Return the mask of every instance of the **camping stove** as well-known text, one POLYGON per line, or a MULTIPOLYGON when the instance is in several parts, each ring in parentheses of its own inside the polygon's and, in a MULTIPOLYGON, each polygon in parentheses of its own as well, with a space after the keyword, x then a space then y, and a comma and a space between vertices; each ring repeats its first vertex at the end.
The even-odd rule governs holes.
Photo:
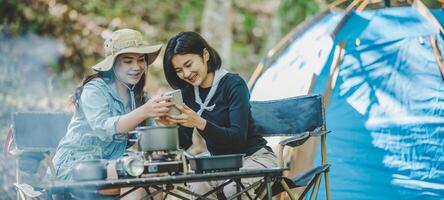
POLYGON ((176 174, 187 171, 185 158, 182 154, 182 151, 179 147, 178 126, 143 126, 137 128, 129 133, 133 138, 127 140, 138 144, 134 147, 137 154, 142 155, 143 159, 143 164, 141 164, 139 169, 144 168, 142 175, 145 174, 161 173, 176 174))
POLYGON ((116 161, 116 171, 119 178, 133 178, 142 176, 148 174, 154 174, 167 173, 170 175, 175 175, 186 172, 186 163, 185 159, 180 150, 174 151, 167 151, 145 152, 133 152, 123 156, 116 161))
POLYGON ((144 166, 144 174, 159 173, 167 173, 171 175, 176 174, 183 173, 186 166, 186 162, 182 155, 181 150, 177 150, 173 151, 166 151, 144 152, 145 159, 144 166))

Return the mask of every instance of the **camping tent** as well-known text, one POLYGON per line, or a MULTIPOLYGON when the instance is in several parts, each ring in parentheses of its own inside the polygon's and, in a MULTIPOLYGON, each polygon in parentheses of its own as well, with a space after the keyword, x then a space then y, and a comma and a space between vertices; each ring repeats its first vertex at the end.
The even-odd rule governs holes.
MULTIPOLYGON (((444 70, 443 62, 444 45, 441 25, 444 24, 444 10, 435 10, 429 11, 423 7, 413 7, 407 6, 346 13, 326 11, 299 26, 287 37, 284 45, 271 56, 265 59, 261 67, 265 67, 259 78, 252 81, 251 100, 278 99, 310 93, 324 94, 327 106, 327 128, 332 131, 327 138, 328 163, 332 165, 330 175, 331 199, 444 199, 444 70)), ((318 198, 325 198, 322 186, 318 198)))

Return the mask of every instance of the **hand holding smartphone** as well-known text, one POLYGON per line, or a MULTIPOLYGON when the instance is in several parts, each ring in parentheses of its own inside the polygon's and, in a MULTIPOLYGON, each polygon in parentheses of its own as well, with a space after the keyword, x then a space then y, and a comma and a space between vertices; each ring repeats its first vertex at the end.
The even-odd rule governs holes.
MULTIPOLYGON (((181 90, 175 90, 165 93, 166 96, 170 96, 172 97, 170 101, 175 103, 178 104, 183 104, 183 100, 181 92, 181 90)), ((173 106, 170 110, 169 113, 171 115, 177 115, 181 114, 181 112, 180 110, 173 106)))

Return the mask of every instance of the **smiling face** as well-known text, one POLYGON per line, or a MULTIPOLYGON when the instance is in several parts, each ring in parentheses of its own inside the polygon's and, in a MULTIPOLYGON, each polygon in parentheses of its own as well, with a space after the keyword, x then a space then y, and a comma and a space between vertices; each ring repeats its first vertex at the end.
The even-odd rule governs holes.
POLYGON ((208 73, 208 64, 207 64, 209 57, 208 52, 204 49, 203 57, 197 54, 186 54, 180 55, 180 54, 173 56, 171 61, 173 65, 175 71, 178 77, 188 83, 194 86, 199 86, 205 88, 212 86, 213 77, 213 73, 208 73))
POLYGON ((126 53, 119 55, 116 59, 115 75, 123 82, 127 84, 133 85, 137 84, 140 80, 144 72, 147 67, 147 65, 144 54, 130 53, 126 53))

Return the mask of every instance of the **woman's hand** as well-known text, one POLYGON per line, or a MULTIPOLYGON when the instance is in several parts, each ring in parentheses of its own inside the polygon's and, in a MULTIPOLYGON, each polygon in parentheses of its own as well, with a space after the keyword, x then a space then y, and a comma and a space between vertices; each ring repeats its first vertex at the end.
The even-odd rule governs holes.
POLYGON ((146 115, 151 118, 156 118, 163 117, 167 115, 170 109, 170 107, 174 105, 174 103, 169 101, 172 98, 169 96, 157 96, 150 99, 144 104, 141 106, 143 109, 146 115))
POLYGON ((181 115, 168 115, 167 118, 170 122, 177 123, 183 126, 191 128, 196 128, 200 130, 204 129, 206 125, 206 120, 201 117, 194 111, 185 105, 183 105, 175 104, 175 108, 176 107, 181 111, 181 115))
POLYGON ((157 117, 155 118, 156 122, 157 122, 165 126, 174 126, 178 124, 171 121, 166 117, 168 116, 160 116, 162 117, 157 117))
POLYGON ((174 105, 174 103, 168 101, 172 97, 164 96, 162 97, 154 97, 145 103, 134 110, 120 117, 115 128, 115 132, 119 133, 131 131, 140 124, 140 123, 148 118, 154 118, 163 117, 167 115, 170 109, 170 107, 174 105))

